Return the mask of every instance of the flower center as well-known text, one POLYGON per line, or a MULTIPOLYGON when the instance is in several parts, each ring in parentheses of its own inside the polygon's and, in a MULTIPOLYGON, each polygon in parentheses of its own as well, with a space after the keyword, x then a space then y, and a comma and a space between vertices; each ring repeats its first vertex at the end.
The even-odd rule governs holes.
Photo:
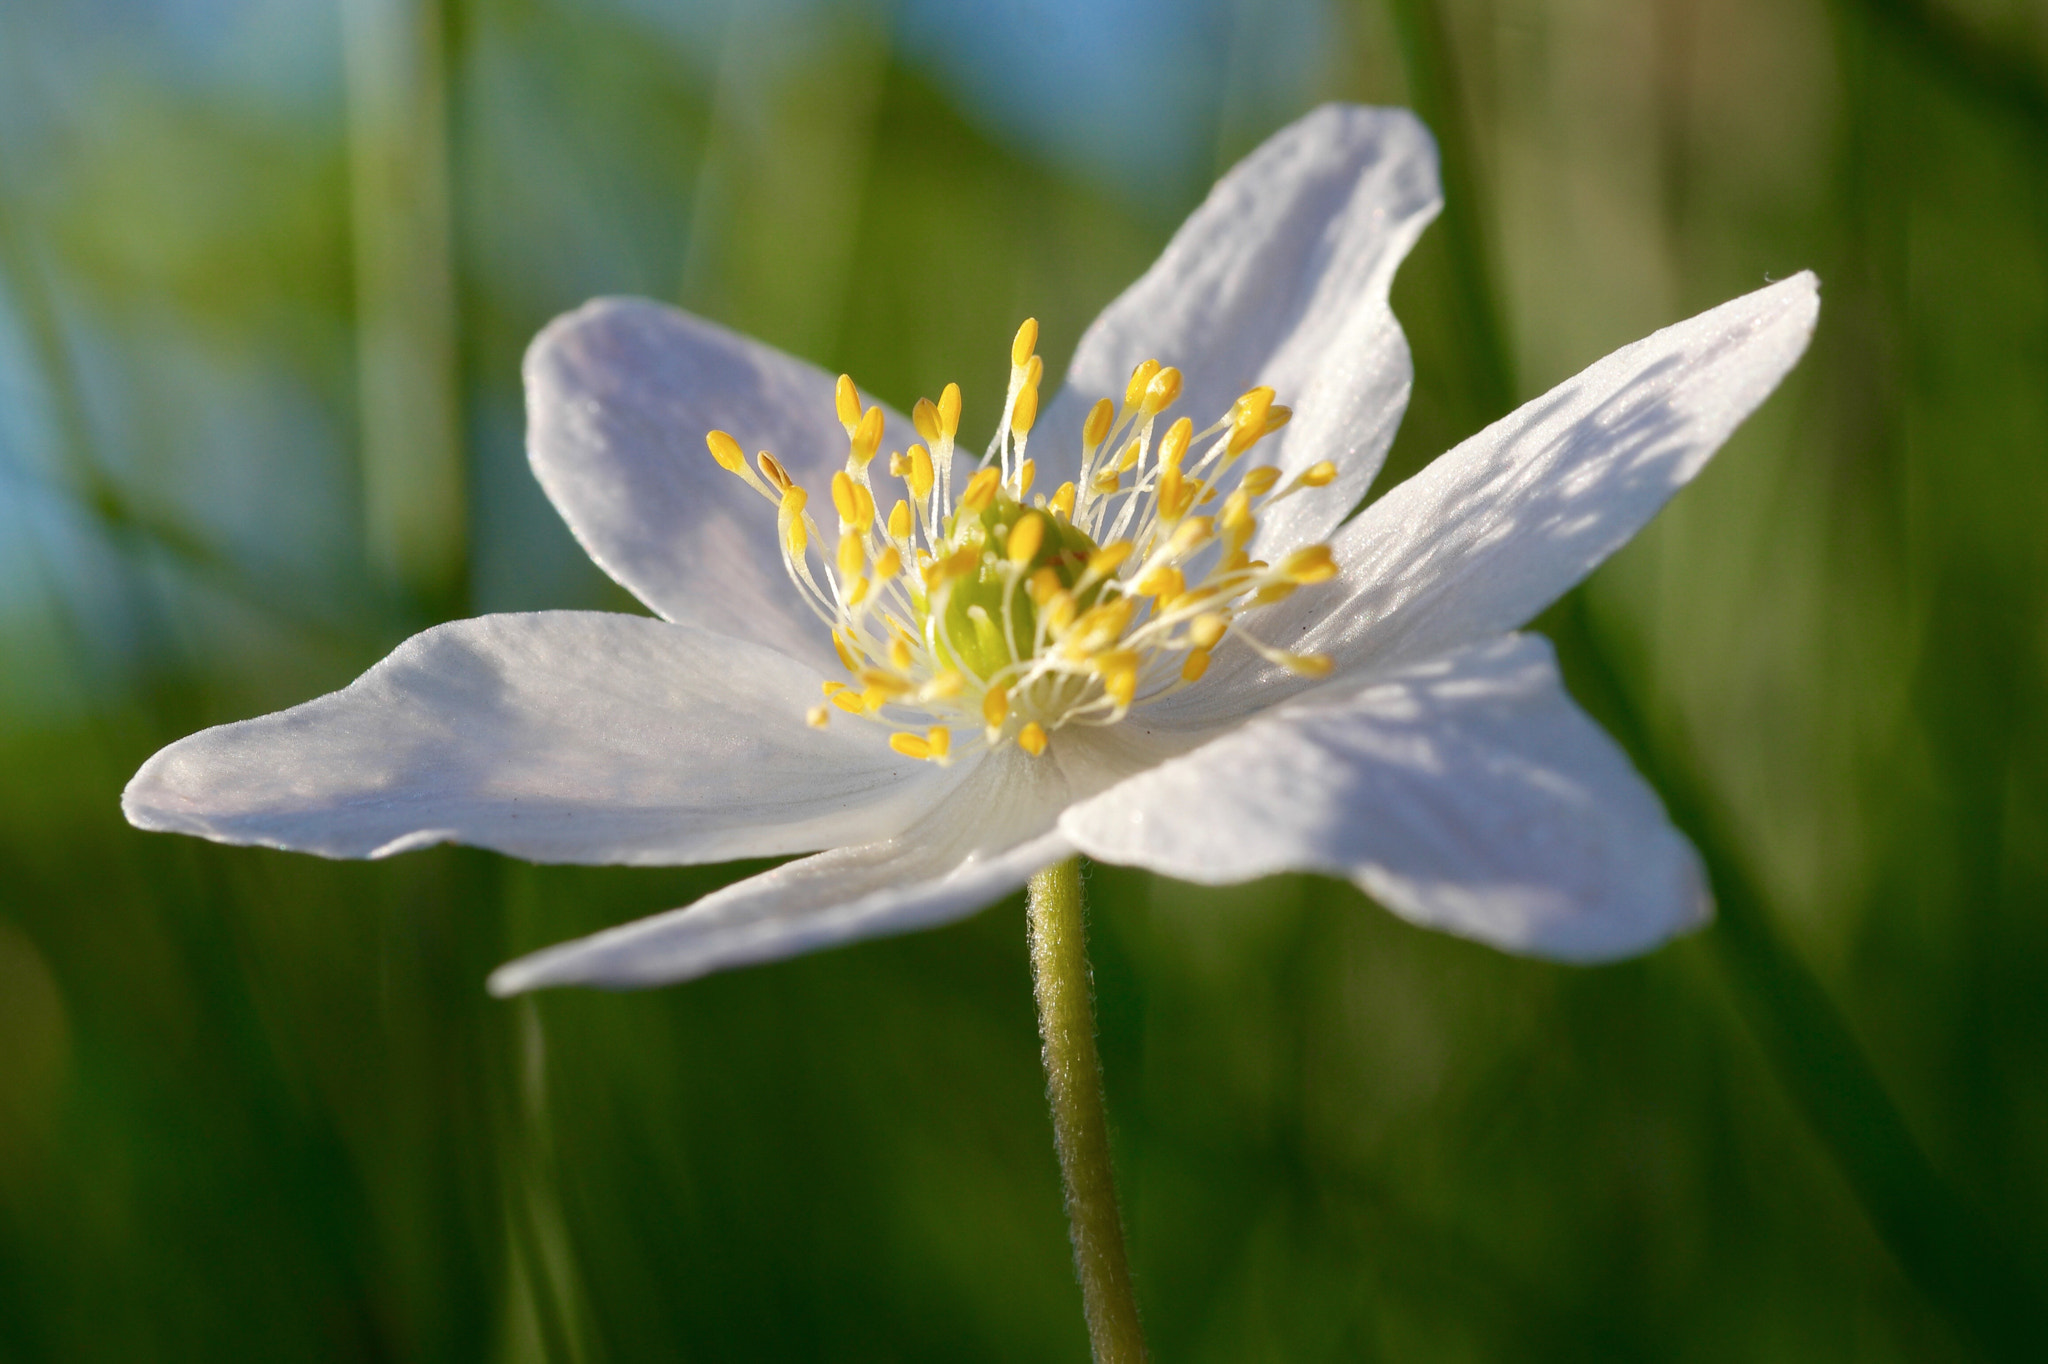
POLYGON ((1036 465, 1027 455, 1043 375, 1035 320, 1026 320, 1013 342, 1009 386, 997 435, 956 498, 951 482, 962 395, 956 384, 913 407, 912 421, 922 441, 889 456, 887 468, 906 493, 881 517, 870 472, 885 434, 881 408, 863 407, 852 379, 841 375, 834 396, 850 452, 829 487, 838 539, 823 537, 805 491, 766 450, 750 469, 736 440, 720 430, 706 435, 713 459, 775 504, 783 561, 796 588, 830 632, 847 677, 823 682, 826 701, 807 714, 813 726, 828 724, 833 709, 885 725, 897 752, 942 763, 977 746, 1014 743, 1035 757, 1063 726, 1115 724, 1137 707, 1198 682, 1226 637, 1306 676, 1326 674, 1328 658, 1279 651, 1246 632, 1243 616, 1337 572, 1326 543, 1295 550, 1275 566, 1248 554, 1258 515, 1277 501, 1332 482, 1335 466, 1322 462, 1285 481, 1276 465, 1239 466, 1241 458, 1291 417, 1270 388, 1254 388, 1200 433, 1185 415, 1158 429, 1181 390, 1181 374, 1150 359, 1136 368, 1120 402, 1098 400, 1081 426, 1079 477, 1048 494, 1032 492, 1036 465))

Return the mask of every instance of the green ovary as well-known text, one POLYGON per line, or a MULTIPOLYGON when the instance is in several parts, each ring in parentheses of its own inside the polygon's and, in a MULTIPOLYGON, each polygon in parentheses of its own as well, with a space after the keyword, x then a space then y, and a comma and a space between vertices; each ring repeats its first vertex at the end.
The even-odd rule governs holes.
MULTIPOLYGON (((1027 583, 1043 568, 1051 568, 1063 588, 1072 590, 1098 547, 1090 536, 1058 517, 1022 506, 1008 496, 1000 495, 981 513, 961 512, 948 527, 948 541, 956 546, 970 544, 997 551, 997 562, 983 561, 975 572, 954 582, 947 594, 939 634, 940 647, 962 668, 985 681, 1013 663, 1031 657, 1038 616, 1027 583), (1030 560, 1019 568, 1011 565, 1004 553, 1010 532, 1027 515, 1043 522, 1043 541, 1030 560), (1005 598, 1008 602, 1008 646, 1004 642, 1005 598)), ((1104 585, 1097 581, 1075 603, 1080 611, 1094 605, 1104 585)))

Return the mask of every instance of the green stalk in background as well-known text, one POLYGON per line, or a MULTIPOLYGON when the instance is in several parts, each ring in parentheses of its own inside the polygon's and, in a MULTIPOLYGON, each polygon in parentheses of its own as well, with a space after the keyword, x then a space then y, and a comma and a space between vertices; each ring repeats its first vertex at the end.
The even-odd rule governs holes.
MULTIPOLYGON (((1720 914, 1706 941, 1774 1070, 1905 1274, 1966 1338, 1991 1358, 2026 1358, 2048 1331, 2045 1297, 1981 1218, 1942 1179, 1912 1135, 1845 1020, 1814 976, 1777 935, 1766 899, 1724 837, 1689 754, 1675 741, 1644 726, 1587 613, 1582 589, 1542 623, 1558 637, 1573 687, 1623 744, 1705 860, 1720 914)), ((1446 192, 1444 221, 1479 417, 1491 421, 1513 405, 1513 369, 1498 316, 1473 187, 1474 147, 1441 14, 1432 0, 1391 0, 1411 96, 1439 139, 1446 192)))
POLYGON ((1048 1089, 1077 1269, 1095 1364, 1134 1364, 1147 1358, 1135 1302, 1114 1182, 1100 1062, 1096 1044, 1091 974, 1086 953, 1083 892, 1079 858, 1069 858, 1035 875, 1028 884, 1030 949, 1048 1089))
POLYGON ((455 345, 455 301, 451 257, 446 108, 438 0, 344 0, 342 11, 346 78, 365 532, 368 559, 384 585, 435 614, 457 613, 467 562, 465 478, 455 345))

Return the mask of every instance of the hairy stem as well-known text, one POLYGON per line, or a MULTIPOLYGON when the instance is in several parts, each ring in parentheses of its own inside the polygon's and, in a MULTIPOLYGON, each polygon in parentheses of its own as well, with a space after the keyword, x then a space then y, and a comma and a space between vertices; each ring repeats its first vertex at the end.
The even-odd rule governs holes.
POLYGON ((1096 1046, 1091 974, 1086 953, 1083 894, 1079 858, 1070 858, 1034 876, 1029 884, 1029 934, 1034 983, 1050 1102, 1076 1264, 1095 1364, 1135 1364, 1146 1357, 1128 1266, 1110 1156, 1100 1062, 1096 1046))

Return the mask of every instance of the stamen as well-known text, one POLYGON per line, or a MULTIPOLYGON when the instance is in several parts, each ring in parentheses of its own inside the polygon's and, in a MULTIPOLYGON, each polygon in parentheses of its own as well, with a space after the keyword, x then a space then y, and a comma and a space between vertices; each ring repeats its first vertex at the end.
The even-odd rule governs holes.
POLYGON ((1035 558, 1043 542, 1044 534, 1044 519, 1036 514, 1028 514, 1019 520, 1009 534, 1007 550, 1007 556, 1012 564, 1023 566, 1035 558))
POLYGON ((930 400, 920 397, 913 407, 911 416, 913 425, 923 440, 930 444, 936 445, 942 440, 938 408, 930 400))
POLYGON ((886 464, 907 490, 880 523, 868 470, 885 436, 882 408, 866 404, 848 375, 834 385, 834 410, 849 439, 846 463, 828 479, 837 537, 827 536, 808 512, 808 496, 774 455, 763 450, 750 468, 737 439, 725 432, 706 433, 713 461, 776 504, 777 532, 786 568, 809 609, 825 623, 848 679, 825 682, 823 703, 805 708, 805 723, 823 727, 835 710, 883 724, 894 752, 919 760, 949 763, 959 724, 969 749, 1014 741, 1027 755, 1042 755, 1062 724, 1113 724, 1147 701, 1204 680, 1216 649, 1235 637, 1268 661, 1313 678, 1330 672, 1326 655, 1289 653, 1261 642, 1240 627, 1243 615, 1338 574, 1328 545, 1298 547, 1271 566, 1248 555, 1265 504, 1333 483, 1335 466, 1323 461, 1289 477, 1272 464, 1237 471, 1235 461, 1292 416, 1268 386, 1251 388, 1205 428, 1199 411, 1155 424, 1184 395, 1182 372, 1149 359, 1135 367, 1118 403, 1113 394, 1094 401, 1081 424, 1077 477, 1046 496, 1032 493, 1038 463, 1025 452, 1043 407, 1037 323, 1028 318, 1013 337, 1010 378, 995 439, 956 500, 951 477, 963 397, 954 383, 910 409, 917 440, 886 464))
POLYGON ((961 392, 956 383, 948 383, 942 393, 938 405, 941 439, 947 442, 953 441, 956 437, 962 402, 961 392))
POLYGON ((883 434, 884 418, 880 406, 873 406, 868 408, 857 427, 851 434, 851 446, 849 452, 849 463, 855 467, 863 468, 873 459, 879 448, 883 434))
POLYGON ((1132 377, 1127 386, 1124 398, 1124 408, 1133 410, 1138 409, 1143 401, 1148 387, 1153 377, 1159 373, 1161 367, 1157 360, 1149 359, 1142 362, 1134 369, 1132 377))
POLYGON ((1095 403, 1084 423, 1082 440, 1084 447, 1091 450, 1101 444, 1109 432, 1116 408, 1108 398, 1102 398, 1095 403))
POLYGON ((1011 351, 1012 366, 1023 367, 1034 353, 1039 331, 1039 324, 1035 318, 1027 318, 1020 326, 1015 335, 1011 351))
POLYGON ((1143 410, 1147 416, 1156 415, 1177 400, 1182 388, 1182 376, 1178 368, 1166 367, 1154 374, 1146 386, 1142 400, 1143 410))
POLYGON ((835 404, 837 417, 849 437, 852 437, 862 417, 862 407, 856 386, 848 375, 841 374, 835 384, 835 404))

